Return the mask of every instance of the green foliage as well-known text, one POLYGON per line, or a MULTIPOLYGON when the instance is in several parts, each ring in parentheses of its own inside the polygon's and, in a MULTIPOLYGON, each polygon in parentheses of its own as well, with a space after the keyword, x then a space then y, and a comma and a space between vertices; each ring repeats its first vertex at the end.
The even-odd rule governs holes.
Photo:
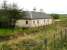
POLYGON ((59 19, 59 14, 51 14, 51 15, 53 18, 54 19, 59 19))
POLYGON ((6 28, 8 29, 4 28, 1 28, 0 31, 0 36, 9 36, 15 34, 14 31, 15 33, 14 29, 12 29, 6 28))
POLYGON ((9 26, 11 25, 15 25, 16 20, 17 20, 23 17, 24 16, 25 16, 24 10, 23 12, 22 10, 17 8, 17 5, 13 4, 12 7, 8 6, 10 4, 6 4, 6 2, 4 2, 2 6, 5 6, 1 8, 0 11, 0 27, 2 24, 3 28, 5 25, 9 26), (5 23, 6 23, 6 24, 5 24, 5 23))

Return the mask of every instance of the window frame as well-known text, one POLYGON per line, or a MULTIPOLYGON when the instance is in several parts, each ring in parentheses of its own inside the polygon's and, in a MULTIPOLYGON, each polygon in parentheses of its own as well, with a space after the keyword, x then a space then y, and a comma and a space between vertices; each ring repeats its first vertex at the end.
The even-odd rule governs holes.
POLYGON ((28 24, 28 21, 26 19, 26 24, 28 24))

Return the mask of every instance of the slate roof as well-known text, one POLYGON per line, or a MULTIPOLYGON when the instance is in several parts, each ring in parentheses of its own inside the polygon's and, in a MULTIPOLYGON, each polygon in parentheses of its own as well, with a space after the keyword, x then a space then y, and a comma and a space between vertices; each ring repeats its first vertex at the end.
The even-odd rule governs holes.
POLYGON ((52 17, 47 14, 43 12, 39 12, 31 11, 23 11, 25 12, 25 16, 21 18, 26 19, 47 19, 52 17))

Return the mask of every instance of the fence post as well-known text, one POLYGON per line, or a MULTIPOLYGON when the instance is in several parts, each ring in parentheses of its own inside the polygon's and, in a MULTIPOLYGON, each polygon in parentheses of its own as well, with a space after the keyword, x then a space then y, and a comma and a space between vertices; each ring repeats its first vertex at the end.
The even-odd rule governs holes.
POLYGON ((61 41, 63 37, 63 29, 61 29, 60 33, 61 41))
POLYGON ((55 33, 54 35, 54 49, 55 47, 55 33))
POLYGON ((47 37, 44 41, 45 46, 45 50, 47 50, 47 42, 48 44, 47 37))
POLYGON ((67 39, 66 40, 67 37, 67 29, 65 27, 65 42, 67 39))

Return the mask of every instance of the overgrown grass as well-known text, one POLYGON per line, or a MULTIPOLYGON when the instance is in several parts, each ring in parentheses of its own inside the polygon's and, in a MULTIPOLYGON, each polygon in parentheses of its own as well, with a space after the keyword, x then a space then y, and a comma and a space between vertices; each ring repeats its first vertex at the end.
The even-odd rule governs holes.
POLYGON ((67 49, 66 46, 67 48, 67 42, 65 42, 64 37, 62 40, 60 35, 62 34, 60 33, 62 33, 65 34, 62 32, 61 32, 62 28, 63 28, 67 27, 67 20, 62 20, 64 21, 56 22, 53 24, 52 25, 44 26, 37 28, 30 28, 22 29, 24 28, 20 29, 13 29, 15 30, 9 29, 0 29, 4 32, 2 32, 3 34, 0 35, 9 35, 16 33, 18 33, 18 37, 20 32, 20 34, 23 34, 25 33, 29 35, 32 34, 34 35, 30 38, 34 37, 32 38, 34 39, 28 39, 28 38, 19 42, 20 43, 14 43, 10 45, 8 45, 7 46, 8 42, 6 42, 1 45, 0 46, 1 46, 0 49, 2 48, 4 50, 18 50, 16 49, 21 50, 47 50, 45 49, 50 50, 63 50, 67 49), (5 31, 4 31, 4 30, 5 30, 5 31), (5 33, 6 32, 6 34, 5 33), (7 43, 7 44, 6 44, 6 43, 7 43))
POLYGON ((4 28, 0 28, 0 36, 8 36, 14 34, 14 30, 12 29, 4 28))

